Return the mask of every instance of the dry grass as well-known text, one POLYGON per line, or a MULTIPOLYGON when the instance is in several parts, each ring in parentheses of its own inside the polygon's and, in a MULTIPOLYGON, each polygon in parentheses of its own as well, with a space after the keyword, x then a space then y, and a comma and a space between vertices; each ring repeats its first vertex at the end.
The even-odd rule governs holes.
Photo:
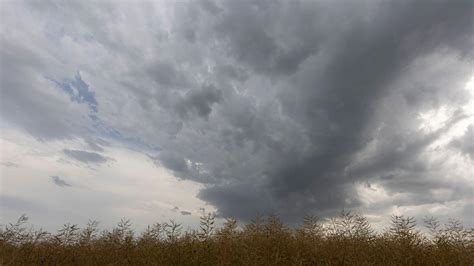
POLYGON ((375 233, 365 218, 361 215, 344 212, 339 216, 322 225, 316 217, 310 216, 305 217, 301 226, 295 229, 290 228, 283 224, 277 216, 271 215, 267 217, 258 216, 251 222, 239 228, 237 221, 229 218, 221 228, 215 228, 215 217, 211 214, 201 217, 200 230, 183 232, 181 225, 173 221, 162 224, 158 223, 150 226, 140 234, 134 233, 129 220, 123 220, 111 231, 99 231, 97 222, 91 221, 86 227, 81 229, 76 225, 66 224, 55 234, 26 228, 27 217, 22 215, 16 223, 5 226, 0 232, 0 265, 7 265, 474 265, 474 231, 465 229, 458 221, 452 220, 442 227, 433 217, 424 221, 430 235, 425 235, 416 229, 415 222, 412 217, 393 216, 391 226, 381 233, 375 233))

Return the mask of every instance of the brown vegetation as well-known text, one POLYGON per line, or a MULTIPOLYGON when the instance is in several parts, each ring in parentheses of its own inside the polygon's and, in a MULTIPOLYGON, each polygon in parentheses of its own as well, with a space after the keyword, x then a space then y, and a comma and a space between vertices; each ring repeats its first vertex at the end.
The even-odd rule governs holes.
POLYGON ((25 228, 27 217, 22 215, 16 223, 7 225, 0 232, 0 265, 7 265, 474 265, 474 230, 464 229, 460 222, 452 220, 442 227, 436 219, 430 218, 424 221, 430 234, 423 234, 415 228, 415 221, 412 217, 393 216, 390 227, 381 233, 374 232, 367 220, 362 215, 344 212, 339 216, 323 224, 315 216, 307 216, 300 227, 295 229, 287 227, 277 216, 271 215, 267 217, 258 216, 248 224, 240 227, 235 219, 228 219, 220 229, 215 227, 215 217, 210 214, 201 217, 200 230, 183 232, 181 225, 173 221, 151 225, 140 234, 134 233, 129 220, 123 220, 112 230, 99 232, 97 222, 91 221, 86 227, 81 229, 76 225, 66 224, 55 234, 25 228))

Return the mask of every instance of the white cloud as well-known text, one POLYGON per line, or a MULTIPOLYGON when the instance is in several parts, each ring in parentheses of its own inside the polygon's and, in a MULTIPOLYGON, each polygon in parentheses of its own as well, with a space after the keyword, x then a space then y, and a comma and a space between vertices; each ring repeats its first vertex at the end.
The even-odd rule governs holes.
POLYGON ((151 159, 142 153, 130 150, 120 145, 108 146, 102 154, 115 160, 112 162, 92 168, 71 161, 61 152, 65 147, 86 148, 80 140, 40 142, 17 130, 8 129, 3 131, 1 161, 15 163, 17 167, 0 166, 2 188, 2 223, 13 221, 24 212, 30 216, 32 223, 53 230, 66 221, 84 224, 89 219, 96 219, 103 222, 104 227, 113 225, 123 217, 131 218, 138 228, 157 221, 166 221, 172 217, 188 226, 195 226, 198 220, 199 208, 204 207, 212 212, 213 208, 195 197, 202 185, 191 181, 179 180, 163 168, 155 166, 151 159), (60 187, 51 182, 51 176, 60 176, 66 179, 70 187, 60 187), (183 217, 172 212, 173 206, 178 206, 190 211, 195 215, 183 217), (26 202, 19 205, 14 202, 26 202))

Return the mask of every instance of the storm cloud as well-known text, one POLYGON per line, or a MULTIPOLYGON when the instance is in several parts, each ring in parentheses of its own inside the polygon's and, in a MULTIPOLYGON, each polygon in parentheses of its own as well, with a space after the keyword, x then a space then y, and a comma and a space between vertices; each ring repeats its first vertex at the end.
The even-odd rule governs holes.
MULTIPOLYGON (((445 204, 472 201, 473 173, 465 170, 473 165, 473 116, 474 90, 465 89, 473 74, 474 48, 473 2, 466 0, 442 1, 259 1, 203 0, 199 1, 121 3, 108 2, 98 5, 86 1, 61 6, 56 1, 8 3, 7 8, 29 13, 28 20, 18 26, 25 32, 17 35, 2 32, 2 117, 11 124, 42 140, 83 139, 93 151, 104 152, 103 148, 91 139, 111 139, 149 156, 157 167, 165 167, 177 178, 194 181, 203 185, 198 197, 217 208, 218 215, 248 220, 257 213, 277 212, 285 221, 294 222, 308 212, 327 217, 343 209, 364 208, 376 214, 384 213, 390 206, 420 206, 424 204, 445 204), (367 197, 360 187, 390 195, 402 195, 389 202, 367 197), (29 24, 34 25, 35 34, 28 35, 29 24), (34 39, 42 49, 30 45, 34 39)), ((101 154, 81 150, 63 149, 65 155, 81 162, 101 164, 109 160, 101 154)), ((3 19, 10 26, 15 25, 16 18, 10 15, 3 19)))
MULTIPOLYGON (((435 170, 422 155, 428 147, 465 116, 462 110, 452 110, 444 128, 430 133, 419 130, 418 113, 445 105, 454 107, 466 103, 464 86, 472 72, 469 65, 472 60, 472 4, 465 1, 449 2, 438 1, 428 2, 341 3, 331 4, 320 2, 248 2, 227 1, 215 3, 219 8, 219 16, 208 16, 206 8, 201 16, 196 15, 200 23, 209 25, 203 29, 194 28, 196 38, 192 45, 205 44, 212 40, 222 44, 222 56, 233 63, 234 69, 245 69, 251 79, 220 79, 218 70, 210 74, 218 87, 225 88, 222 101, 213 109, 217 112, 208 124, 187 122, 174 141, 166 145, 182 158, 179 170, 187 169, 180 177, 206 181, 210 185, 200 193, 201 198, 215 204, 223 216, 234 215, 246 219, 257 212, 276 211, 288 219, 301 216, 306 212, 324 213, 341 209, 358 207, 361 203, 353 184, 394 172, 394 181, 386 183, 388 189, 404 191, 407 178, 414 177, 418 193, 446 185, 433 179, 427 184, 425 175, 432 175, 435 170), (356 158, 372 143, 378 143, 369 160, 356 163, 356 158), (185 167, 184 159, 200 163, 201 168, 193 170, 185 167)), ((170 158, 163 157, 164 165, 175 171, 178 164, 170 164, 170 158)))

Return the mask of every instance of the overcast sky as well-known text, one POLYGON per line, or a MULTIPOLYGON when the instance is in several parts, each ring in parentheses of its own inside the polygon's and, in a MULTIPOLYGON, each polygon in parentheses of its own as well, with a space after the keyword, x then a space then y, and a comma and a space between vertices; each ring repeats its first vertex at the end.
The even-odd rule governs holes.
POLYGON ((374 0, 300 1, 295 0, 241 1, 230 0, 154 1, 21 1, 7 0, 0 3, 1 145, 0 159, 1 179, 1 223, 13 221, 23 213, 30 215, 32 224, 49 229, 66 222, 82 223, 95 218, 108 227, 123 217, 131 218, 138 226, 173 218, 191 227, 203 211, 216 212, 219 217, 234 217, 246 221, 257 213, 277 213, 288 223, 299 221, 308 212, 327 218, 346 208, 365 213, 373 223, 383 224, 393 214, 460 218, 468 225, 474 225, 474 23, 474 2, 469 0, 378 1, 374 0))

